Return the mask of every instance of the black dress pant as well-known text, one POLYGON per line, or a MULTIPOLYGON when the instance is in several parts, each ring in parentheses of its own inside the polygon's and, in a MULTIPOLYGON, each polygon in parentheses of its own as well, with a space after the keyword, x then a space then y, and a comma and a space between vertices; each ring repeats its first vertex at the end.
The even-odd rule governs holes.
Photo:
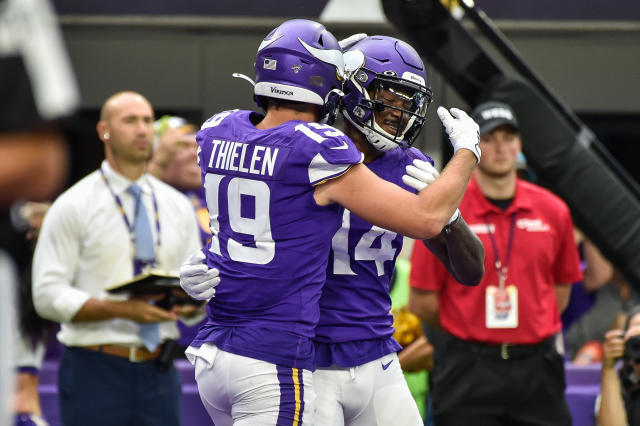
POLYGON ((173 366, 167 371, 160 371, 153 361, 133 363, 126 359, 84 349, 67 347, 64 351, 59 371, 59 393, 62 422, 64 426, 180 426, 180 417, 181 383, 178 371, 173 366))
POLYGON ((559 426, 571 426, 571 416, 564 396, 565 386, 564 362, 549 339, 538 345, 511 348, 507 347, 505 352, 498 346, 488 346, 462 341, 447 334, 440 347, 436 349, 436 363, 430 377, 431 381, 435 426, 516 426, 520 425, 559 426))

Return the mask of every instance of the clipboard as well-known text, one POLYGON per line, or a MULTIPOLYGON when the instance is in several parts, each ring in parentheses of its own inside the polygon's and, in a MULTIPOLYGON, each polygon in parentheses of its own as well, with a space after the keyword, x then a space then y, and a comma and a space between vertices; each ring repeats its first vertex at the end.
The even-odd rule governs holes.
POLYGON ((128 293, 132 296, 141 296, 146 295, 165 296, 156 301, 155 305, 167 310, 174 306, 188 305, 201 306, 202 302, 191 298, 180 286, 178 276, 169 274, 163 271, 153 269, 135 276, 131 280, 109 286, 105 290, 112 294, 128 293))
POLYGON ((179 283, 179 277, 159 270, 149 270, 149 271, 136 275, 132 279, 122 283, 118 283, 104 289, 109 293, 116 294, 124 292, 128 292, 133 295, 148 294, 160 294, 166 291, 174 288, 182 290, 179 283))

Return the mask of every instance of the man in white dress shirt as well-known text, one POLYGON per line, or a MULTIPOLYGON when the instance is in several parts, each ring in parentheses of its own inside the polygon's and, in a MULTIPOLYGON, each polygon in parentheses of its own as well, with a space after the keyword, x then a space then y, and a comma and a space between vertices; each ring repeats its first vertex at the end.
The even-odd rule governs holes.
POLYGON ((197 224, 190 202, 176 190, 145 172, 152 148, 154 115, 152 105, 141 95, 134 92, 120 92, 110 97, 103 106, 97 128, 99 138, 104 142, 106 159, 99 168, 66 191, 54 202, 44 220, 33 263, 33 296, 36 309, 42 317, 61 323, 58 339, 66 346, 61 362, 59 376, 59 392, 62 420, 66 426, 85 425, 179 425, 181 381, 174 367, 159 368, 163 341, 179 337, 175 322, 179 311, 159 308, 146 300, 110 295, 104 288, 129 280, 148 266, 176 273, 183 261, 200 246, 197 224))

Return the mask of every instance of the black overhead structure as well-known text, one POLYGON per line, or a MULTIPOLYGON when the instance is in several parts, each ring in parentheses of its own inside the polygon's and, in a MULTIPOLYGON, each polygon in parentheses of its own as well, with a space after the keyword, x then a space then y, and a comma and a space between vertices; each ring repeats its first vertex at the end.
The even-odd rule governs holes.
POLYGON ((460 1, 467 19, 484 35, 501 57, 501 62, 497 62, 438 0, 382 0, 384 11, 389 19, 407 39, 471 106, 489 99, 502 101, 512 106, 518 117, 527 162, 536 173, 540 182, 565 200, 571 209, 575 224, 589 237, 636 288, 640 290, 640 187, 611 155, 577 116, 554 94, 486 15, 470 2, 460 1), (511 69, 505 69, 500 63, 508 63, 511 69))

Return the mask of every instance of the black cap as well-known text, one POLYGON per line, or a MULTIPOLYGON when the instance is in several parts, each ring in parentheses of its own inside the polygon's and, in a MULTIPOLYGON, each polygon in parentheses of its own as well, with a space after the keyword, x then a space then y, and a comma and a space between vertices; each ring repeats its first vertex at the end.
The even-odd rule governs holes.
POLYGON ((509 105, 500 102, 490 101, 481 104, 475 107, 471 114, 471 116, 480 128, 480 134, 484 135, 489 133, 499 126, 506 124, 511 126, 516 130, 518 130, 518 123, 515 114, 509 105))

